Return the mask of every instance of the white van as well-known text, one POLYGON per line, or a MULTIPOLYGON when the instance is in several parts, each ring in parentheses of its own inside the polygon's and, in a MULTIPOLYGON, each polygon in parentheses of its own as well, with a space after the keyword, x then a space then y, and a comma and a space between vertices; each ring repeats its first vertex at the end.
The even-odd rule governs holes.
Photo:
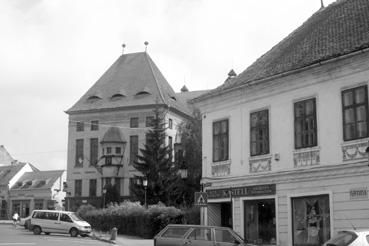
POLYGON ((33 232, 36 236, 43 232, 47 235, 51 233, 69 233, 73 237, 80 235, 84 237, 91 232, 91 227, 89 223, 85 221, 78 217, 75 213, 67 211, 45 210, 34 210, 31 215, 31 224, 33 232))

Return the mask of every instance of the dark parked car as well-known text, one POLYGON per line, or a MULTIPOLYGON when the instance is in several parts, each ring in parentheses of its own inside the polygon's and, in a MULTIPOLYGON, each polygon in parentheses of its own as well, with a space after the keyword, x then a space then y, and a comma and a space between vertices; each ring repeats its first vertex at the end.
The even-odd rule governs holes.
POLYGON ((154 246, 181 246, 185 245, 198 246, 245 246, 250 244, 246 244, 240 236, 230 228, 213 226, 187 225, 178 225, 170 224, 157 234, 154 239, 154 246))
POLYGON ((325 243, 324 242, 323 246, 364 246, 369 245, 369 230, 367 229, 363 229, 361 230, 354 230, 340 231, 340 232, 325 243))

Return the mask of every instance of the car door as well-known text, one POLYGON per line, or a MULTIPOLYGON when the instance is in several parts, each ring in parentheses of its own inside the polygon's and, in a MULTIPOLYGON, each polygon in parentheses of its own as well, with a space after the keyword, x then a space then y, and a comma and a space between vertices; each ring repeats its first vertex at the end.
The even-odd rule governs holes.
POLYGON ((61 231, 59 219, 59 212, 47 212, 47 222, 49 226, 50 230, 49 232, 59 233, 61 231))
POLYGON ((181 227, 181 226, 170 227, 170 225, 161 235, 155 238, 156 244, 158 246, 181 246, 183 245, 183 241, 187 232, 191 227, 185 226, 181 227))
POLYGON ((69 233, 70 228, 73 226, 73 221, 68 214, 62 213, 61 212, 59 220, 60 224, 60 228, 62 233, 69 233))
POLYGON ((215 234, 215 246, 234 246, 242 244, 242 241, 232 234, 232 232, 228 229, 215 228, 214 230, 215 234))
POLYGON ((212 234, 212 229, 207 227, 196 227, 188 234, 183 242, 182 246, 214 246, 214 242, 212 234))

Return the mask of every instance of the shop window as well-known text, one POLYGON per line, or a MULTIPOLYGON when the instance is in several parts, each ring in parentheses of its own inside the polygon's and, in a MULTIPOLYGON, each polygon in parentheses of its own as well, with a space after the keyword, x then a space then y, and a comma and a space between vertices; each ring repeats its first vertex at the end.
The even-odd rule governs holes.
POLYGON ((367 86, 363 86, 343 91, 342 92, 342 99, 343 121, 343 129, 344 141, 364 138, 368 137, 368 107, 367 86))
POLYGON ((213 123, 213 161, 215 162, 228 160, 229 134, 228 120, 222 120, 213 123))
POLYGON ((34 209, 39 209, 39 210, 43 209, 44 200, 40 199, 41 200, 35 200, 34 203, 34 209))
POLYGON ((295 148, 297 149, 310 147, 317 146, 317 135, 316 112, 316 102, 315 98, 310 99, 294 103, 294 108, 295 142, 295 148))
POLYGON ((259 245, 276 245, 276 229, 275 206, 275 199, 262 199, 260 200, 251 200, 245 201, 244 212, 244 219, 245 223, 244 232, 245 238, 247 242, 259 245))
POLYGON ((270 153, 269 152, 269 129, 268 110, 265 110, 257 112, 251 113, 250 118, 250 150, 251 156, 261 155, 270 153))
POLYGON ((302 246, 304 245, 315 246, 321 245, 325 242, 330 238, 330 216, 329 199, 329 195, 318 195, 320 196, 298 197, 291 199, 292 207, 292 217, 293 239, 293 246, 302 246))

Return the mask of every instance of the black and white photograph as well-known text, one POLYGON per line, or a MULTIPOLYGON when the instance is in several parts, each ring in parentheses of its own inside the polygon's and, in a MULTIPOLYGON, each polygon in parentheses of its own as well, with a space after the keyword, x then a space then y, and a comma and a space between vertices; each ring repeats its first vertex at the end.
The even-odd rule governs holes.
POLYGON ((369 0, 69 0, 0 0, 0 246, 77 246, 81 245, 156 246, 369 246, 369 0))

